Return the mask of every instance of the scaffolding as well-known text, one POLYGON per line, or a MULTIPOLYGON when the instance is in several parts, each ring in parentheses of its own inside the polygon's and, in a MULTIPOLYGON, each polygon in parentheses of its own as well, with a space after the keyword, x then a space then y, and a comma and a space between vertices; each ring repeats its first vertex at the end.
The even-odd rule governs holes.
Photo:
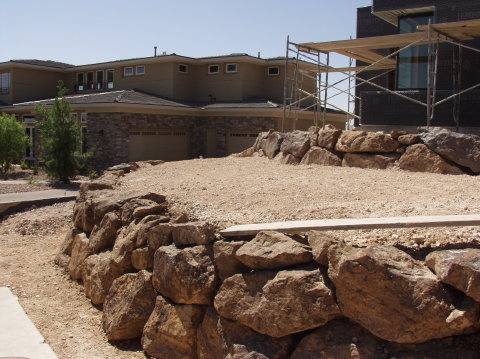
POLYGON ((460 124, 460 96, 480 86, 480 82, 463 90, 462 85, 462 53, 466 50, 480 53, 480 49, 465 45, 464 41, 480 38, 480 19, 464 21, 417 26, 418 32, 412 33, 362 38, 318 43, 294 43, 287 37, 284 94, 284 110, 283 123, 288 119, 293 119, 294 129, 300 111, 313 111, 315 126, 325 126, 327 109, 333 109, 345 114, 347 120, 356 119, 361 124, 360 112, 354 109, 361 104, 361 99, 355 91, 358 87, 366 84, 424 107, 426 111, 426 125, 431 127, 435 119, 435 111, 438 106, 448 101, 453 101, 453 119, 457 129, 460 124), (426 45, 428 50, 426 101, 422 101, 407 94, 382 86, 374 81, 397 70, 397 55, 404 50, 420 45, 426 45), (440 100, 437 96, 438 59, 441 44, 453 44, 452 57, 452 68, 453 86, 451 95, 440 100), (331 63, 332 52, 345 57, 349 60, 349 67, 334 67, 331 63), (342 108, 334 104, 331 100, 341 95, 347 98, 347 104, 342 108), (315 90, 303 88, 305 78, 316 81, 315 90), (331 81, 331 73, 339 74, 341 78, 331 81), (357 60, 357 64, 353 67, 353 60, 357 60))

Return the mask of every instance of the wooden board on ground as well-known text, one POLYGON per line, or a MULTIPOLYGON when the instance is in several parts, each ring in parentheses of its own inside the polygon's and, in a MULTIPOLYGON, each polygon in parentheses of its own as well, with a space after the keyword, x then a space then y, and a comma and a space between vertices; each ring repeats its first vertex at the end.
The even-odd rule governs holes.
POLYGON ((261 231, 276 231, 286 233, 294 233, 307 232, 313 230, 352 230, 369 229, 392 228, 431 227, 460 226, 480 226, 480 215, 445 215, 443 216, 422 216, 400 217, 367 218, 339 219, 309 220, 252 224, 238 225, 230 227, 220 232, 221 235, 226 237, 255 235, 261 231))

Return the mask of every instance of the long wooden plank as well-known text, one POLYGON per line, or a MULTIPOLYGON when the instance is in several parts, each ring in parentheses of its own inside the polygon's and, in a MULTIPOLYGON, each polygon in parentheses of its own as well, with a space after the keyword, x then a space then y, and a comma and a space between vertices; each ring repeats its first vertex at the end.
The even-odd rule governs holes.
MULTIPOLYGON (((457 39, 461 41, 470 40, 480 36, 480 19, 475 19, 471 20, 454 22, 435 24, 432 25, 432 28, 441 32, 442 33, 457 39)), ((417 29, 421 31, 428 31, 428 25, 417 26, 417 29)))
POLYGON ((286 233, 296 233, 307 232, 311 230, 350 230, 369 229, 392 228, 431 227, 458 226, 480 226, 480 215, 447 215, 445 216, 422 216, 400 217, 366 218, 340 219, 310 220, 266 223, 238 225, 230 227, 220 232, 221 235, 226 237, 255 235, 261 231, 276 231, 286 233))

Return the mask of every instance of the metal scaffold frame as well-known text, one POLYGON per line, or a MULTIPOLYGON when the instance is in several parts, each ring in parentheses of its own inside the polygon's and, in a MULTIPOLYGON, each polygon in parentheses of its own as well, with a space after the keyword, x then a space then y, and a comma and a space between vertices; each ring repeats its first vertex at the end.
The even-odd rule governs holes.
POLYGON ((314 125, 325 126, 327 109, 333 109, 345 114, 348 119, 357 119, 361 122, 360 114, 351 104, 361 104, 361 98, 357 96, 354 90, 360 86, 367 84, 381 90, 422 106, 426 108, 426 126, 434 125, 436 107, 448 101, 454 100, 452 117, 457 128, 459 127, 460 95, 479 87, 479 83, 464 89, 462 87, 462 54, 466 49, 480 54, 480 49, 465 45, 463 41, 470 40, 480 37, 480 19, 457 22, 417 26, 418 32, 412 33, 318 43, 293 43, 287 37, 284 94, 284 109, 283 124, 286 119, 293 119, 293 129, 301 111, 314 111, 314 125), (426 93, 427 97, 425 103, 406 94, 380 85, 374 81, 397 69, 397 55, 408 48, 426 44, 428 51, 428 72, 426 93), (452 44, 452 72, 453 82, 452 95, 440 100, 437 99, 437 81, 440 44, 452 44), (331 65, 331 53, 336 53, 349 58, 349 67, 338 68, 331 65), (330 101, 342 94, 348 99, 345 108, 340 108, 330 101), (317 88, 309 91, 302 87, 304 78, 313 79, 317 88), (340 80, 330 81, 332 72, 342 75, 340 80), (353 60, 361 61, 353 67, 353 60), (346 86, 340 85, 347 81, 346 86), (377 71, 374 76, 371 71, 377 71))

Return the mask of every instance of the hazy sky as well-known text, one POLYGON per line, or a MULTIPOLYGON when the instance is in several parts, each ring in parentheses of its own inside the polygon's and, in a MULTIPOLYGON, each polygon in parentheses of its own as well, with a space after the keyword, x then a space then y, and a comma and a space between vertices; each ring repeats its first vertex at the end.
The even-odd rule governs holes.
POLYGON ((1 7, 0 18, 0 62, 16 59, 36 59, 61 61, 76 65, 131 58, 153 56, 154 46, 158 46, 158 53, 166 52, 193 57, 211 56, 234 53, 246 53, 256 56, 259 51, 262 57, 284 56, 287 35, 295 42, 324 41, 346 39, 355 35, 356 19, 356 8, 370 5, 372 0, 243 0, 239 1, 223 0, 178 0, 174 1, 152 0, 0 0, 1 7))

